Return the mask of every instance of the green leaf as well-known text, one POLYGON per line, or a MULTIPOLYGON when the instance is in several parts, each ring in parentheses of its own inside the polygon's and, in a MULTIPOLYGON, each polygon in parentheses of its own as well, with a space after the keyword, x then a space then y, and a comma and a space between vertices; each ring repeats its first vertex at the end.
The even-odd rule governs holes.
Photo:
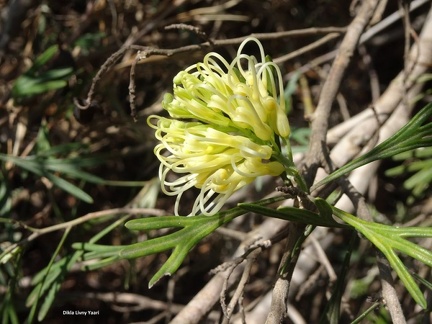
POLYGON ((312 191, 319 187, 329 183, 350 172, 362 166, 374 161, 395 156, 397 154, 417 148, 432 146, 432 122, 425 124, 432 115, 432 103, 426 106, 420 111, 403 127, 395 134, 371 150, 360 157, 348 163, 319 182, 314 185, 311 189, 312 191))
POLYGON ((29 78, 24 76, 18 79, 14 86, 13 93, 14 97, 19 97, 30 96, 46 92, 50 90, 54 90, 62 88, 66 86, 67 82, 63 80, 57 80, 45 81, 40 78, 29 78))
POLYGON ((349 246, 344 259, 340 273, 337 277, 336 284, 333 291, 332 295, 321 318, 320 323, 340 323, 340 307, 344 290, 346 276, 349 270, 351 257, 354 246, 358 242, 357 235, 352 235, 349 246))
POLYGON ((71 183, 65 180, 50 173, 47 173, 45 176, 55 185, 79 199, 87 203, 93 203, 93 198, 88 194, 78 187, 71 183))
POLYGON ((432 228, 416 227, 396 227, 365 221, 335 207, 332 207, 334 215, 350 225, 365 236, 368 240, 380 250, 388 260, 392 268, 394 269, 404 285, 413 298, 422 308, 427 309, 427 304, 423 294, 411 275, 395 252, 397 250, 422 262, 432 268, 432 252, 405 239, 405 237, 432 237, 432 228))
POLYGON ((98 32, 100 33, 90 33, 84 34, 76 40, 74 45, 80 48, 84 55, 86 55, 93 49, 98 48, 98 44, 99 45, 102 38, 106 36, 106 34, 102 32, 98 32))
POLYGON ((4 176, 1 170, 0 171, 0 217, 3 217, 9 214, 11 210, 12 206, 12 199, 11 192, 9 188, 9 184, 7 180, 4 176))
MULTIPOLYGON (((33 277, 32 284, 34 287, 27 298, 26 305, 28 307, 32 306, 31 314, 29 315, 29 319, 33 318, 37 305, 41 299, 43 301, 38 313, 38 320, 42 321, 45 317, 55 299, 56 294, 60 288, 65 275, 82 256, 85 251, 77 251, 54 262, 53 261, 63 243, 64 239, 62 239, 56 251, 47 267, 43 269, 33 277)), ((88 244, 92 244, 117 227, 131 216, 127 215, 107 226, 103 230, 99 232, 90 239, 88 244)), ((68 228, 63 238, 65 238, 70 229, 68 228)))
POLYGON ((425 287, 431 291, 432 291, 432 282, 430 282, 419 276, 417 273, 413 272, 410 274, 412 274, 414 278, 424 285, 425 287))
POLYGON ((423 169, 418 172, 412 176, 404 182, 404 187, 407 189, 414 189, 418 186, 422 189, 427 188, 430 184, 432 180, 432 160, 428 161, 424 161, 429 163, 423 163, 423 169))
POLYGON ((285 98, 287 113, 289 114, 292 110, 292 97, 295 92, 297 89, 297 84, 301 74, 298 70, 297 72, 294 72, 293 76, 289 79, 288 83, 284 90, 284 94, 283 94, 285 98))
POLYGON ((164 276, 172 274, 177 270, 191 249, 205 237, 227 222, 240 215, 245 211, 237 208, 228 212, 219 213, 212 216, 198 216, 190 217, 174 216, 152 217, 129 221, 125 226, 131 229, 147 230, 165 228, 181 228, 179 231, 145 241, 125 246, 106 246, 94 244, 80 243, 75 243, 72 247, 90 251, 82 257, 86 260, 97 258, 102 259, 96 265, 91 265, 86 269, 94 269, 99 267, 121 259, 132 259, 162 252, 169 250, 173 250, 172 254, 160 269, 152 278, 149 283, 150 288, 160 279, 164 276))
POLYGON ((426 74, 422 74, 416 81, 418 83, 424 83, 428 81, 432 80, 432 74, 430 73, 424 73, 426 74))
POLYGON ((328 204, 324 201, 317 200, 317 207, 321 213, 319 214, 315 213, 308 210, 292 207, 281 207, 277 209, 270 208, 252 203, 245 203, 239 204, 239 207, 251 212, 257 213, 266 216, 280 219, 290 221, 296 222, 308 225, 320 226, 329 227, 346 227, 346 225, 338 223, 333 219, 331 209, 328 204))
POLYGON ((53 70, 36 77, 32 77, 25 75, 20 76, 16 81, 12 90, 12 94, 14 98, 28 97, 34 95, 43 93, 51 90, 55 90, 63 88, 68 84, 66 79, 69 78, 73 70, 72 68, 61 68, 63 69, 53 70))
MULTIPOLYGON (((171 228, 183 227, 180 230, 165 236, 138 243, 125 247, 120 253, 120 257, 128 259, 141 257, 173 249, 171 256, 151 279, 149 283, 149 289, 165 275, 171 275, 178 269, 190 250, 204 238, 213 232, 219 227, 245 212, 239 208, 235 208, 229 211, 216 214, 212 216, 205 216, 183 217, 179 216, 165 217, 161 217, 156 221, 151 221, 148 227, 144 225, 147 229, 161 228, 158 222, 162 221, 164 227, 171 228), (165 221, 164 218, 170 218, 165 221)), ((148 218, 137 221, 135 220, 126 223, 126 227, 137 228, 137 226, 143 226, 143 220, 147 220, 152 218, 148 218)))
POLYGON ((37 58, 31 68, 19 77, 16 80, 12 89, 12 96, 15 98, 23 98, 46 92, 52 90, 56 90, 64 87, 67 85, 67 81, 74 71, 72 67, 53 69, 45 71, 41 71, 59 50, 57 44, 50 47, 37 58))
MULTIPOLYGON (((51 146, 48 142, 48 145, 44 144, 43 146, 38 144, 42 140, 38 135, 36 155, 40 157, 50 157, 58 155, 68 155, 72 153, 77 154, 81 154, 84 150, 89 149, 87 145, 80 142, 74 142, 56 145, 57 146, 51 146)), ((48 138, 45 139, 48 141, 48 138)), ((48 136, 48 134, 45 135, 48 136)))
MULTIPOLYGON (((74 243, 73 248, 82 250, 86 252, 83 256, 83 260, 88 260, 99 259, 94 264, 85 267, 88 269, 95 269, 100 267, 122 259, 132 259, 146 256, 166 251, 172 250, 170 257, 151 279, 148 286, 151 287, 164 276, 172 274, 178 269, 190 250, 194 248, 202 239, 216 230, 216 229, 237 217, 245 213, 245 209, 239 206, 227 211, 221 212, 211 216, 205 216, 201 215, 189 217, 175 216, 147 217, 129 221, 124 225, 131 230, 143 230, 145 231, 165 228, 178 229, 177 231, 169 233, 163 236, 150 239, 142 242, 121 246, 107 246, 95 244, 83 243, 74 243)), ((267 205, 287 198, 283 196, 266 199, 255 203, 255 206, 267 205)))
POLYGON ((52 45, 42 53, 42 54, 37 57, 32 66, 26 73, 30 74, 34 74, 35 73, 47 63, 58 51, 58 45, 52 45))
MULTIPOLYGON (((0 153, 0 160, 9 161, 20 167, 41 177, 45 177, 49 180, 56 186, 69 193, 81 200, 88 203, 92 203, 93 201, 92 197, 78 187, 64 179, 57 176, 48 171, 57 171, 55 166, 49 164, 54 161, 49 159, 32 156, 23 158, 12 156, 0 153)), ((101 183, 103 180, 95 176, 86 173, 86 172, 75 169, 73 167, 67 168, 66 166, 60 167, 57 165, 58 168, 63 168, 63 171, 84 180, 91 180, 97 183, 101 183)))
POLYGON ((51 145, 49 141, 49 130, 47 126, 46 122, 42 122, 37 135, 36 141, 35 150, 37 153, 45 151, 48 151, 51 147, 51 145))
POLYGON ((40 283, 35 287, 31 296, 31 302, 29 302, 30 295, 27 301, 27 304, 32 306, 30 313, 28 317, 28 322, 32 322, 40 300, 45 290, 48 289, 49 293, 44 300, 42 306, 39 310, 38 316, 38 320, 42 321, 54 300, 53 294, 55 295, 56 291, 60 288, 63 278, 66 273, 68 269, 64 267, 60 268, 60 273, 55 276, 53 281, 48 284, 45 284, 47 278, 50 274, 51 267, 55 264, 55 260, 59 254, 62 247, 63 247, 64 243, 70 232, 71 228, 69 226, 65 231, 51 258, 49 263, 47 267, 47 276, 44 276, 40 283))
POLYGON ((336 227, 340 227, 344 225, 341 224, 336 222, 333 218, 333 213, 332 206, 325 200, 318 197, 313 201, 315 205, 319 211, 320 217, 321 217, 329 224, 335 224, 335 222, 338 226, 336 227))
POLYGON ((353 324, 365 323, 364 320, 366 320, 369 314, 370 314, 377 311, 378 306, 382 306, 380 302, 378 301, 376 302, 375 302, 359 316, 353 321, 350 323, 353 324))
POLYGON ((310 128, 292 128, 290 138, 291 142, 296 142, 292 144, 292 150, 293 154, 298 153, 302 153, 307 151, 311 132, 310 128))
POLYGON ((88 172, 81 170, 74 165, 74 161, 64 160, 60 160, 56 159, 48 162, 46 169, 51 171, 58 172, 69 175, 69 176, 74 178, 83 180, 94 183, 100 184, 104 182, 103 179, 88 172))
POLYGON ((403 185, 405 189, 409 190, 411 193, 407 200, 409 204, 414 199, 420 199, 426 196, 432 180, 432 147, 427 148, 421 148, 402 153, 395 156, 392 160, 399 161, 403 161, 402 164, 393 168, 386 170, 386 176, 398 176, 402 175, 407 176, 412 173, 407 180, 405 180, 403 185))
POLYGON ((39 310, 37 318, 39 322, 42 322, 45 318, 48 312, 55 300, 58 291, 60 290, 63 279, 62 277, 61 280, 54 282, 52 286, 50 288, 48 292, 43 300, 42 304, 39 310))
POLYGON ((47 292, 54 283, 61 280, 65 273, 67 271, 74 265, 79 258, 79 254, 75 252, 75 254, 62 258, 58 261, 57 261, 49 267, 49 266, 45 268, 41 271, 32 279, 32 283, 35 287, 30 293, 26 301, 26 306, 28 307, 32 305, 43 295, 47 292))

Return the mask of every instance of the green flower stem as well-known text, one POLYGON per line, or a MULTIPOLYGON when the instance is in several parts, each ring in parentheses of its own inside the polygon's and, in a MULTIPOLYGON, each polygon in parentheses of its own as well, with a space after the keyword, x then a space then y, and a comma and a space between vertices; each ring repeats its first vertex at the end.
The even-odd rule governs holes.
POLYGON ((298 186, 303 192, 307 193, 310 191, 309 190, 305 181, 299 172, 293 161, 292 153, 290 145, 289 140, 283 139, 284 142, 286 146, 286 157, 284 154, 280 153, 276 155, 276 159, 285 167, 285 172, 287 176, 289 176, 293 177, 295 181, 298 186))

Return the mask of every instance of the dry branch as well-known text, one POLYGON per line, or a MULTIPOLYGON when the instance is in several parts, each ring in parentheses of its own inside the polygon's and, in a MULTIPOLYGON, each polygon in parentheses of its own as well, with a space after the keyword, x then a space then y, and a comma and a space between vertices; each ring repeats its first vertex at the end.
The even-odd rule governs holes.
POLYGON ((312 184, 318 168, 327 152, 324 152, 325 148, 329 117, 332 105, 335 99, 347 67, 363 32, 366 28, 379 2, 378 0, 370 0, 364 2, 355 18, 348 28, 328 76, 321 91, 321 95, 315 112, 313 118, 311 129, 310 146, 306 158, 304 168, 304 175, 306 182, 310 185, 312 184))
MULTIPOLYGON (((214 306, 219 301, 219 297, 225 280, 225 273, 222 272, 215 275, 185 307, 171 322, 171 324, 182 324, 187 323, 192 324, 201 322, 205 316, 214 306)), ((265 240, 274 238, 280 231, 287 226, 287 222, 276 219, 268 218, 256 230, 248 234, 248 239, 244 241, 237 250, 233 257, 243 254, 244 250, 251 238, 258 237, 265 240)), ((243 271, 245 264, 241 263, 231 274, 229 283, 229 287, 236 284, 243 271)))

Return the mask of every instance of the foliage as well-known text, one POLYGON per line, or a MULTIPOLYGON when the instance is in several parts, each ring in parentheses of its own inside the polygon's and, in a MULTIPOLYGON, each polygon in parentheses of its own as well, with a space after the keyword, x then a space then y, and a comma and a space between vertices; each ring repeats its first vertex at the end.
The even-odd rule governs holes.
POLYGON ((67 144, 51 147, 47 137, 47 128, 42 126, 39 130, 39 133, 37 138, 35 154, 22 158, 4 154, 0 154, 0 160, 12 163, 19 167, 40 177, 45 177, 61 189, 88 203, 93 203, 92 197, 75 185, 56 175, 58 173, 64 174, 76 179, 97 183, 103 183, 102 179, 92 174, 82 170, 83 167, 93 167, 103 162, 102 157, 93 157, 77 156, 76 152, 84 151, 85 146, 80 143, 75 143, 67 144), (55 158, 56 155, 70 156, 66 158, 55 158))
POLYGON ((404 181, 404 188, 411 193, 411 197, 409 197, 408 203, 412 203, 415 198, 422 198, 426 197, 428 192, 430 192, 430 184, 432 181, 432 148, 428 147, 429 148, 421 148, 398 154, 393 157, 394 160, 402 162, 402 165, 386 170, 385 175, 391 177, 400 176, 408 174, 412 174, 404 181))
MULTIPOLYGON (((424 227, 395 227, 366 221, 330 205, 324 200, 317 198, 313 202, 319 213, 293 207, 284 207, 276 209, 265 207, 269 203, 273 203, 273 199, 256 203, 244 203, 229 211, 209 216, 195 216, 188 218, 180 218, 175 216, 158 218, 145 218, 128 222, 125 226, 132 230, 147 230, 164 228, 179 227, 184 228, 172 234, 143 242, 123 247, 105 247, 89 244, 75 244, 75 248, 91 252, 86 254, 86 259, 110 258, 99 261, 104 265, 108 262, 116 261, 122 258, 136 258, 163 251, 173 249, 173 253, 149 282, 150 287, 164 275, 171 275, 176 271, 191 249, 203 238, 227 222, 242 214, 244 210, 267 216, 315 226, 338 227, 344 227, 332 218, 332 214, 363 235, 384 254, 413 298, 423 309, 427 309, 427 305, 424 295, 394 251, 402 252, 432 268, 432 252, 404 239, 411 237, 432 237, 432 228, 424 227)), ((426 123, 432 114, 432 103, 424 108, 405 126, 397 133, 366 154, 347 164, 317 184, 317 187, 332 181, 358 167, 376 160, 393 156, 399 153, 411 150, 413 147, 432 146, 432 123, 426 123)))
POLYGON ((69 67, 46 69, 47 64, 55 55, 59 53, 59 49, 57 45, 53 45, 45 50, 35 61, 31 68, 19 77, 16 81, 12 89, 12 94, 16 99, 20 98, 24 98, 47 92, 47 91, 60 89, 67 86, 67 81, 72 74, 73 69, 69 67))

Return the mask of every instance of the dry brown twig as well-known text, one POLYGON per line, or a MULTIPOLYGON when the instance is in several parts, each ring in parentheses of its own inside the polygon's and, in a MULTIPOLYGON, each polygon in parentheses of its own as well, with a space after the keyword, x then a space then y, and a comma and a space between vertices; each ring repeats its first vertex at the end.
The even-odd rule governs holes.
MULTIPOLYGON (((410 55, 406 57, 409 67, 404 69, 395 79, 374 106, 377 111, 376 118, 379 118, 381 127, 379 133, 379 143, 393 134, 402 126, 406 123, 413 106, 412 104, 406 106, 403 97, 410 101, 420 92, 421 85, 414 83, 418 76, 425 72, 432 59, 432 46, 428 38, 432 29, 431 12, 417 43, 412 46, 410 55), (384 126, 383 124, 386 119, 388 119, 384 126), (406 73, 407 69, 409 72, 408 76, 406 73)), ((372 176, 376 174, 377 167, 379 163, 377 162, 363 167, 353 172, 349 178, 350 182, 356 186, 356 197, 350 195, 351 190, 344 189, 344 191, 350 198, 340 200, 337 206, 345 210, 351 209, 347 202, 360 203, 356 208, 355 214, 364 219, 371 219, 364 200, 357 191, 365 192, 372 176)), ((394 286, 393 279, 390 274, 388 262, 378 252, 377 257, 381 276, 382 288, 382 293, 388 309, 392 317, 393 322, 404 323, 405 319, 394 286)), ((331 155, 332 159, 337 161, 338 165, 342 165, 352 158, 347 152, 353 152, 357 150, 347 149, 344 143, 354 143, 353 138, 359 134, 369 135, 371 139, 375 131, 370 128, 377 125, 364 119, 360 124, 357 120, 356 126, 333 148, 331 155), (340 161, 341 157, 348 160, 340 161)), ((367 113, 372 114, 370 110, 366 111, 360 115, 364 116, 367 113)), ((358 118, 356 115, 349 123, 358 118)))
MULTIPOLYGON (((363 2, 358 13, 352 22, 348 27, 330 71, 329 75, 322 89, 320 98, 311 127, 311 134, 309 151, 306 155, 306 161, 302 169, 306 182, 311 186, 319 166, 323 163, 324 156, 326 156, 325 147, 329 116, 332 104, 335 99, 344 74, 353 53, 363 32, 366 28, 370 20, 373 16, 379 1, 375 0, 370 0, 363 2)), ((287 267, 287 270, 278 279, 273 290, 273 295, 271 308, 266 323, 271 324, 277 324, 282 322, 286 316, 288 307, 287 303, 288 297, 288 292, 292 275, 293 267, 287 267)), ((291 255, 294 250, 298 240, 303 234, 305 230, 305 226, 296 226, 292 225, 292 230, 287 244, 285 256, 282 260, 281 265, 283 266, 284 259, 291 255)), ((295 264, 297 260, 293 258, 290 262, 295 264)))
MULTIPOLYGON (((390 266, 379 252, 377 255, 377 260, 379 265, 382 287, 382 291, 384 299, 385 300, 393 322, 398 323, 405 323, 405 320, 397 294, 394 288, 393 278, 391 277, 390 266)), ((408 88, 413 85, 413 79, 409 79, 408 74, 414 72, 415 64, 411 61, 403 71, 402 84, 402 89, 401 93, 407 93, 408 88)), ((371 219, 367 208, 356 209, 356 213, 360 218, 371 219)), ((355 204, 358 198, 351 197, 351 201, 355 204)), ((326 128, 325 122, 323 123, 318 123, 320 127, 326 128)), ((317 145, 317 139, 311 139, 311 143, 317 145)), ((416 54, 418 60, 419 51, 417 50, 416 54)), ((314 160, 313 163, 319 163, 319 160, 314 160)), ((317 137, 323 139, 325 144, 325 137, 317 137)), ((405 48, 405 52, 408 52, 406 44, 405 48)), ((319 116, 320 120, 323 120, 322 116, 319 116)), ((358 134, 364 134, 364 130, 358 134)), ((406 55, 407 60, 410 56, 406 55)), ((381 120, 378 124, 382 124, 381 120)), ((326 136, 326 132, 324 132, 324 136, 326 136)))
MULTIPOLYGON (((326 27, 322 28, 310 28, 280 32, 270 33, 264 33, 252 34, 248 36, 221 40, 207 40, 206 42, 196 45, 189 45, 173 49, 161 49, 150 47, 135 45, 125 45, 109 57, 101 67, 93 79, 89 90, 85 99, 74 98, 74 103, 77 108, 83 110, 91 109, 96 104, 94 99, 97 85, 105 73, 110 70, 127 51, 133 50, 138 52, 131 66, 130 72, 129 93, 129 99, 132 119, 136 120, 135 89, 135 75, 136 65, 144 59, 154 55, 162 55, 168 57, 185 52, 198 51, 212 48, 239 44, 247 38, 251 36, 261 40, 266 40, 277 39, 287 37, 295 37, 320 34, 331 34, 324 38, 307 46, 299 53, 294 55, 298 55, 311 50, 336 37, 341 33, 345 32, 345 28, 337 27, 326 27)), ((197 32, 200 36, 200 31, 195 28, 182 24, 172 26, 172 28, 186 28, 193 32, 197 32)))
MULTIPOLYGON (((400 16, 399 12, 395 12, 384 19, 375 25, 371 27, 364 33, 362 35, 359 41, 359 44, 364 44, 370 40, 373 37, 396 22, 396 21, 400 20, 400 16)), ((290 73, 285 78, 291 78, 293 73, 303 73, 334 59, 337 53, 337 50, 333 50, 314 59, 290 73)), ((431 1, 429 0, 415 0, 410 4, 409 11, 410 13, 417 9, 431 1)), ((381 7, 381 1, 379 5, 381 7)), ((387 0, 382 1, 386 2, 387 0)))
MULTIPOLYGON (((333 160, 338 161, 345 159, 337 165, 342 165, 353 158, 359 151, 353 150, 349 144, 353 145, 355 136, 364 135, 368 135, 371 139, 377 131, 370 129, 370 125, 379 126, 376 122, 370 120, 375 119, 373 110, 367 109, 358 116, 354 116, 341 125, 346 132, 340 132, 341 126, 337 126, 328 133, 327 137, 329 142, 333 144, 338 141, 340 142, 346 142, 349 146, 337 146, 332 149, 330 164, 333 160), (352 137, 345 136, 349 130, 352 137)), ((410 56, 412 58, 417 57, 417 53, 421 53, 417 60, 411 59, 415 66, 409 76, 410 86, 408 94, 408 98, 414 98, 419 92, 421 88, 418 84, 413 88, 413 81, 426 71, 427 67, 431 65, 432 55, 432 44, 430 41, 430 36, 432 32, 432 25, 429 17, 424 26, 418 42, 417 42, 421 49, 417 52, 416 44, 413 45, 410 56)), ((346 178, 340 180, 339 183, 345 193, 350 193, 350 199, 343 199, 338 202, 337 207, 349 211, 353 209, 346 203, 357 202, 357 207, 355 213, 366 219, 369 212, 361 193, 365 193, 366 188, 360 186, 360 193, 352 187, 351 181, 358 190, 359 181, 364 182, 364 179, 369 179, 369 176, 375 174, 376 166, 372 164, 358 170, 359 175, 354 178, 349 177, 350 183, 346 178)), ((383 125, 382 119, 384 115, 389 115, 394 111, 401 99, 403 93, 401 80, 403 76, 399 74, 380 98, 374 106, 377 110, 380 121, 379 125, 383 125)), ((296 292, 316 266, 316 262, 311 262, 311 258, 303 258, 305 253, 301 254, 299 262, 303 271, 296 271, 293 276, 290 286, 290 292, 296 292)), ((391 135, 405 123, 409 113, 401 109, 401 113, 394 114, 391 119, 382 127, 379 137, 381 141, 391 135), (392 128, 391 132, 383 131, 388 128, 392 128)), ((263 298, 262 303, 256 307, 257 310, 262 309, 268 309, 269 305, 267 298, 263 298)), ((253 319, 261 315, 254 311, 249 318, 253 323, 253 319)), ((325 228, 319 228, 327 233, 326 236, 332 235, 325 228)), ((404 319, 399 313, 395 318, 404 319)), ((393 294, 391 296, 395 297, 398 304, 397 296, 393 294)), ((303 157, 296 160, 303 160, 303 157)), ((372 34, 368 32, 364 34, 372 34)))
MULTIPOLYGON (((419 76, 426 72, 432 61, 432 48, 429 36, 432 30, 432 11, 430 11, 422 31, 418 39, 413 45, 407 58, 408 68, 405 69, 411 72, 407 75, 403 71, 396 76, 390 85, 375 103, 374 106, 376 116, 372 110, 367 109, 343 123, 330 130, 327 136, 328 141, 331 145, 337 143, 333 148, 330 156, 332 161, 338 166, 343 165, 361 152, 364 147, 370 140, 376 131, 377 123, 371 122, 372 119, 378 118, 380 127, 379 132, 379 142, 384 140, 396 132, 401 126, 405 124, 413 108, 412 101, 419 93, 422 85, 415 82, 419 76), (403 101, 404 95, 410 103, 407 107, 403 101)), ((370 164, 353 172, 350 177, 351 181, 360 192, 365 192, 370 176, 375 174, 376 164, 370 164)), ((339 208, 349 211, 351 207, 344 204, 338 204, 339 208)))
POLYGON ((246 264, 245 266, 239 282, 231 299, 228 305, 226 305, 225 300, 225 295, 227 291, 228 281, 228 277, 221 292, 220 299, 223 312, 225 317, 222 323, 224 324, 228 324, 230 320, 234 310, 236 304, 239 304, 242 314, 244 314, 244 309, 240 301, 243 295, 244 289, 249 279, 252 266, 259 254, 260 254, 261 250, 260 248, 253 250, 247 257, 246 260, 246 264))
POLYGON ((367 26, 374 13, 374 11, 378 4, 379 0, 372 0, 364 2, 357 15, 348 28, 345 36, 341 44, 334 62, 322 89, 320 98, 312 121, 311 128, 310 148, 307 155, 303 173, 306 181, 311 186, 314 179, 318 168, 322 161, 322 157, 326 155, 323 152, 326 142, 326 138, 328 127, 328 122, 332 104, 335 99, 346 69, 350 60, 363 32, 367 26))
MULTIPOLYGON (((154 323, 158 323, 170 314, 178 314, 184 307, 184 305, 172 303, 168 305, 166 302, 134 293, 118 292, 82 292, 78 291, 76 292, 69 292, 65 294, 60 293, 58 297, 61 300, 98 300, 105 303, 109 303, 113 309, 121 313, 138 312, 148 310, 155 310, 162 311, 159 321, 154 323)), ((218 319, 219 312, 213 311, 208 314, 208 318, 215 321, 218 319)))
POLYGON ((195 26, 190 25, 181 23, 182 24, 173 24, 165 27, 165 30, 177 29, 181 30, 185 30, 190 31, 198 36, 205 42, 209 42, 212 47, 213 43, 213 40, 208 37, 208 35, 199 28, 195 26))
MULTIPOLYGON (((195 323, 199 323, 204 317, 214 306, 218 302, 221 291, 226 279, 226 274, 221 272, 217 274, 204 286, 175 318, 171 322, 171 324, 195 323)), ((287 222, 278 219, 268 218, 255 230, 252 232, 248 233, 248 238, 240 246, 233 255, 233 259, 244 253, 244 248, 250 244, 251 238, 258 237, 265 239, 270 239, 276 236, 287 226, 287 222)), ((236 267, 230 275, 227 287, 231 287, 236 284, 244 269, 245 263, 243 262, 236 267)))

